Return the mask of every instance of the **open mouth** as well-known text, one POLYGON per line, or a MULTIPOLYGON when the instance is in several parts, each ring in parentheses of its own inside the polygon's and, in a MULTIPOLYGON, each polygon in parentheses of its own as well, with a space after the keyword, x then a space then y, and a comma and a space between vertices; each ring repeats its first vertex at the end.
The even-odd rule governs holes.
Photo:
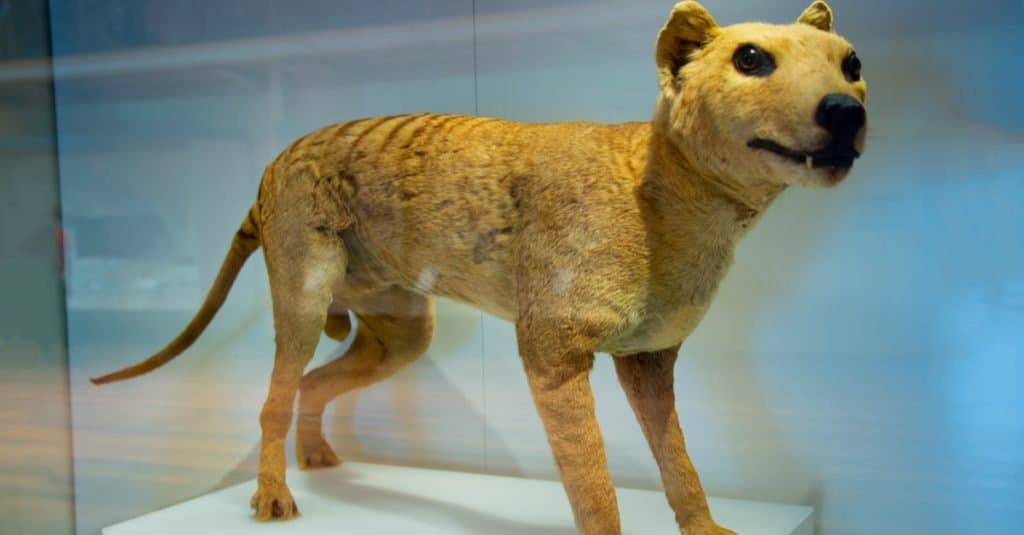
POLYGON ((789 149, 773 141, 757 138, 747 143, 749 147, 768 151, 789 159, 796 163, 805 165, 808 169, 825 167, 834 168, 851 168, 855 159, 860 157, 860 153, 849 145, 831 144, 817 151, 811 152, 806 152, 789 149))

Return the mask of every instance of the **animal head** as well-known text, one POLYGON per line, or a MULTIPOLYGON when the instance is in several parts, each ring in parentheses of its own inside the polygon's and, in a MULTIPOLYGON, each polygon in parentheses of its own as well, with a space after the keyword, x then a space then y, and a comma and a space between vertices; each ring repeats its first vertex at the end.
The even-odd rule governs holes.
POLYGON ((865 102, 867 88, 860 72, 860 62, 852 45, 832 31, 833 13, 825 2, 817 0, 791 25, 748 23, 719 27, 705 8, 693 0, 677 3, 657 39, 656 61, 661 91, 653 124, 674 143, 699 172, 736 181, 822 187, 833 186, 843 179, 864 149, 866 124, 865 102))

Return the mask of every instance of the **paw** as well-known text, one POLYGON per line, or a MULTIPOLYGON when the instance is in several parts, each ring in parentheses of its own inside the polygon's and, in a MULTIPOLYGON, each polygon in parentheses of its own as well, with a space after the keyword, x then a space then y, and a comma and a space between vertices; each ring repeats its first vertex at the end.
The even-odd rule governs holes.
POLYGON ((286 484, 274 482, 264 483, 262 477, 258 488, 251 500, 251 506, 254 510, 254 516, 257 521, 278 520, 284 520, 299 516, 299 512, 295 502, 286 484))
POLYGON ((304 439, 300 437, 297 442, 296 449, 297 461, 301 470, 314 469, 335 466, 341 462, 338 456, 336 455, 323 437, 318 435, 316 438, 304 439))

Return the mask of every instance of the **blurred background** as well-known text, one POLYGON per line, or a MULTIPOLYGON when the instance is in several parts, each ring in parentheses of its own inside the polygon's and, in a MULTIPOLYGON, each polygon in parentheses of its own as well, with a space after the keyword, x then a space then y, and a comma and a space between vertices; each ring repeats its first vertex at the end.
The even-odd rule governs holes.
POLYGON ((46 1, 0 1, 0 520, 0 534, 72 533, 73 519, 68 377, 63 296, 59 250, 59 208, 53 95, 49 56, 49 28, 46 1))
MULTIPOLYGON (((98 533, 101 527, 255 477, 258 418, 272 364, 273 336, 265 271, 258 255, 245 267, 226 305, 203 338, 175 363, 136 381, 96 389, 86 378, 136 362, 158 349, 188 321, 209 286, 238 223, 251 203, 264 165, 292 139, 324 124, 372 115, 420 111, 471 113, 529 121, 582 120, 612 122, 649 118, 656 93, 652 43, 673 3, 665 0, 380 0, 370 3, 352 0, 91 0, 0 0, 0 400, 0 491, 4 533, 98 533)), ((738 248, 737 260, 705 322, 684 346, 677 370, 678 406, 692 456, 711 495, 815 506, 819 534, 1017 534, 1024 523, 1024 188, 1020 158, 1024 139, 1024 56, 1014 53, 1024 25, 1024 5, 1015 0, 976 3, 832 0, 837 31, 857 45, 869 86, 869 148, 846 183, 830 191, 789 190, 738 248)), ((345 459, 553 479, 556 473, 519 364, 511 325, 453 302, 439 302, 438 333, 427 357, 386 382, 339 400, 328 413, 328 439, 345 459)), ((657 470, 605 357, 591 375, 613 475, 620 486, 659 488, 657 470)), ((705 1, 720 24, 757 20, 791 22, 807 6, 804 0, 705 1)), ((345 348, 324 339, 313 366, 345 348)))

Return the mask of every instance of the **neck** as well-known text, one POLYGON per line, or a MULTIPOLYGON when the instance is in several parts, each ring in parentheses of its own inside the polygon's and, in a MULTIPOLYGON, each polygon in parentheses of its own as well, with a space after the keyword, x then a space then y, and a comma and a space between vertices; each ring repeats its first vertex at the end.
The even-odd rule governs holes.
POLYGON ((647 147, 646 162, 641 194, 650 206, 662 217, 671 220, 682 218, 691 226, 695 216, 717 219, 726 224, 732 221, 740 232, 746 230, 767 208, 776 197, 784 190, 786 186, 760 181, 742 182, 733 178, 713 176, 699 171, 690 158, 680 150, 677 145, 652 125, 647 147))

